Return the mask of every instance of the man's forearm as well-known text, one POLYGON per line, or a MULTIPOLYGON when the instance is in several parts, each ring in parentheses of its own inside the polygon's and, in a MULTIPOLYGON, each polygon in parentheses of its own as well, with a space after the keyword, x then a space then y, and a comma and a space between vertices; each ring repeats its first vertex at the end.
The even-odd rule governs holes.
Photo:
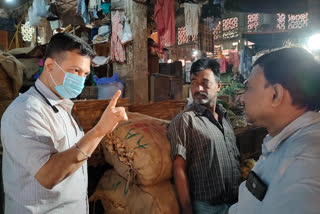
POLYGON ((182 172, 176 172, 174 178, 178 194, 179 201, 182 208, 182 209, 186 209, 192 208, 191 203, 191 201, 189 191, 188 180, 186 175, 182 172))
POLYGON ((186 172, 186 164, 184 159, 180 156, 176 156, 175 160, 174 161, 174 176, 175 184, 177 189, 178 197, 182 210, 182 214, 192 213, 192 208, 189 190, 189 186, 188 179, 186 172))
MULTIPOLYGON (((57 153, 53 154, 47 162, 38 172, 35 177, 39 182, 43 186, 46 188, 51 189, 56 185, 76 171, 76 170, 80 168, 87 158, 87 157, 77 150, 78 149, 74 146, 67 150, 57 153)), ((82 138, 77 144, 81 151, 86 154, 91 155, 96 148, 100 142, 104 135, 99 129, 95 127, 86 134, 82 138)))
POLYGON ((73 147, 65 151, 57 153, 52 155, 45 165, 41 167, 41 168, 35 176, 41 185, 49 189, 53 188, 56 185, 76 171, 84 162, 87 158, 87 156, 91 155, 96 148, 103 137, 108 133, 113 131, 120 121, 124 120, 128 120, 126 113, 125 108, 121 107, 116 107, 117 101, 121 94, 121 90, 118 90, 109 103, 108 107, 106 108, 96 126, 92 129, 77 143, 77 147, 73 147))

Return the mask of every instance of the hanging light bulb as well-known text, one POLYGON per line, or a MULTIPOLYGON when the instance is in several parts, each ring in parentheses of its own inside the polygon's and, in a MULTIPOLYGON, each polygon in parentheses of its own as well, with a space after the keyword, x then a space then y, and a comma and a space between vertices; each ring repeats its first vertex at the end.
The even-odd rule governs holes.
POLYGON ((194 57, 198 55, 200 53, 196 50, 193 50, 192 55, 193 57, 194 55, 194 57))
POLYGON ((308 44, 308 48, 313 51, 316 51, 320 50, 320 34, 314 34, 316 35, 312 35, 309 39, 308 44))

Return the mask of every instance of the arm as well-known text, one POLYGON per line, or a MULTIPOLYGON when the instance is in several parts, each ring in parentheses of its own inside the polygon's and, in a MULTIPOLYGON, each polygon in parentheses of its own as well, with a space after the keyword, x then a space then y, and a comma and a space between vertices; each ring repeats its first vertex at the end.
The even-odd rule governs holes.
MULTIPOLYGON (((260 214, 279 213, 286 213, 295 214, 306 213, 311 214, 319 212, 319 204, 318 200, 320 193, 320 167, 319 163, 320 159, 319 135, 308 138, 304 138, 300 140, 292 141, 284 147, 290 145, 290 147, 282 150, 280 148, 278 156, 282 158, 281 162, 278 161, 277 157, 273 157, 275 161, 269 163, 262 167, 263 170, 259 170, 258 174, 268 185, 268 190, 262 202, 258 201, 247 189, 244 182, 240 185, 239 192, 239 201, 229 209, 229 214, 257 213, 258 210, 260 214)), ((305 135, 310 134, 306 132, 305 135)))
MULTIPOLYGON (((319 146, 306 149, 310 151, 296 157, 288 158, 286 162, 281 167, 274 182, 270 185, 267 193, 265 197, 265 203, 263 209, 265 209, 267 213, 274 213, 272 212, 297 214, 302 213, 319 213, 319 204, 318 200, 320 193, 320 176, 319 169, 320 171, 319 162, 319 146), (281 171, 284 173, 280 176, 281 171)), ((313 142, 318 142, 319 140, 313 142)))
POLYGON ((187 214, 192 213, 192 207, 189 188, 189 183, 187 175, 186 162, 190 149, 188 143, 188 138, 187 131, 189 128, 188 122, 185 119, 183 113, 174 118, 171 122, 168 129, 168 138, 170 142, 171 148, 171 155, 173 162, 173 171, 174 179, 178 195, 178 198, 183 214, 187 214))
MULTIPOLYGON (((71 147, 70 149, 60 152, 53 154, 47 162, 40 169, 35 176, 39 183, 46 188, 51 189, 66 178, 76 171, 88 159, 84 155, 79 152, 75 147, 71 147)), ((127 116, 124 107, 116 107, 117 101, 121 93, 119 90, 114 96, 110 102, 96 126, 87 133, 77 144, 81 150, 86 154, 92 154, 100 142, 103 137, 107 134, 113 131, 113 130, 121 120, 127 120, 127 116)))
POLYGON ((173 165, 174 169, 174 180, 176 185, 178 196, 179 201, 182 209, 182 214, 187 214, 192 213, 192 208, 190 196, 189 191, 189 186, 188 179, 186 171, 186 166, 185 161, 181 156, 177 155, 175 158, 173 165))

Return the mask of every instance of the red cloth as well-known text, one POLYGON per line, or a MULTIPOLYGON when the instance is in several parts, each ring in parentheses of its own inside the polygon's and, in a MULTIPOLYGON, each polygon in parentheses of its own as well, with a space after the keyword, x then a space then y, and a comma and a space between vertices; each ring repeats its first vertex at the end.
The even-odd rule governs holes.
POLYGON ((239 56, 238 51, 231 51, 229 54, 229 63, 233 65, 234 67, 239 68, 240 62, 240 54, 239 56))
POLYGON ((157 0, 154 11, 154 19, 157 25, 158 38, 160 50, 162 50, 162 48, 166 46, 170 46, 174 45, 175 41, 175 23, 174 4, 174 0, 157 0))
POLYGON ((220 59, 220 73, 226 73, 227 67, 226 60, 224 57, 220 59))

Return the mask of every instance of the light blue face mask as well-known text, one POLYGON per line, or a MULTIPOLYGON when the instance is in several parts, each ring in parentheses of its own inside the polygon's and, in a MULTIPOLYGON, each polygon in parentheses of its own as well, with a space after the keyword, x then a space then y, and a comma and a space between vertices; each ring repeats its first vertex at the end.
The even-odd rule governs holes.
POLYGON ((76 98, 82 91, 84 87, 85 79, 85 77, 84 77, 64 71, 60 65, 56 62, 55 61, 56 65, 60 68, 60 70, 64 72, 65 74, 64 80, 62 85, 57 85, 55 81, 51 75, 50 73, 50 76, 55 85, 55 88, 58 93, 62 98, 67 99, 72 98, 76 98))

